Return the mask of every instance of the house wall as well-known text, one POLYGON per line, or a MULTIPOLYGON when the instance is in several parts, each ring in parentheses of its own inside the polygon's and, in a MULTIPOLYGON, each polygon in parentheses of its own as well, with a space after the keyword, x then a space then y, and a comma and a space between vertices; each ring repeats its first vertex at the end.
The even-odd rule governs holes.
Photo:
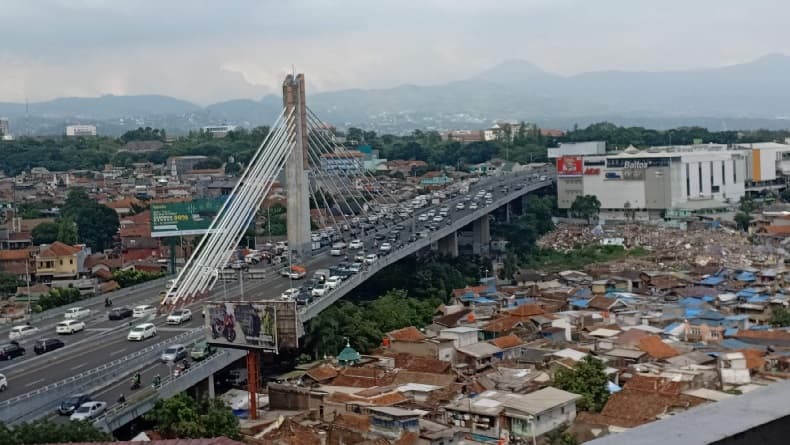
POLYGON ((541 413, 533 417, 533 421, 529 422, 525 419, 526 415, 523 414, 511 416, 507 414, 511 433, 517 437, 528 438, 532 437, 531 423, 534 423, 535 432, 535 436, 539 436, 560 427, 564 424, 571 424, 574 420, 576 416, 576 407, 574 401, 569 403, 541 413))
POLYGON ((413 342, 391 341, 390 350, 396 353, 405 353, 413 355, 438 358, 437 349, 435 344, 424 342, 413 342))

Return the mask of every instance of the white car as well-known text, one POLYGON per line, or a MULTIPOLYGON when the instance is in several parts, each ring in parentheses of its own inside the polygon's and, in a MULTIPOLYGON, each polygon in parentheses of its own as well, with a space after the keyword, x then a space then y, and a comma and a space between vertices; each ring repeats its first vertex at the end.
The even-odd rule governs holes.
POLYGON ((428 221, 428 215, 426 214, 422 214, 418 216, 417 220, 421 222, 425 222, 428 221))
POLYGON ((154 337, 157 333, 155 325, 151 323, 143 323, 132 328, 127 336, 127 340, 132 341, 141 341, 150 338, 154 337))
POLYGON ((340 284, 342 282, 342 278, 338 276, 332 276, 327 279, 325 286, 326 288, 331 290, 337 288, 340 284))
POLYGON ((21 326, 16 326, 11 329, 9 333, 9 340, 18 340, 27 337, 37 335, 39 332, 39 328, 28 325, 23 325, 21 326))
POLYGON ((441 222, 443 220, 443 216, 439 215, 438 215, 433 218, 433 222, 441 222))
POLYGON ((78 408, 75 411, 70 417, 70 421, 80 421, 92 419, 98 416, 106 409, 107 403, 99 401, 91 401, 83 404, 78 408))
POLYGON ((299 290, 296 288, 289 288, 284 291, 281 295, 281 299, 284 300, 288 300, 286 301, 292 300, 299 294, 299 290))
POLYGON ((389 243, 382 243, 379 249, 380 251, 384 252, 388 252, 392 250, 392 245, 389 243))
POLYGON ((151 305, 139 305, 133 308, 133 318, 142 318, 156 313, 156 308, 151 305))
POLYGON ((85 329, 85 323, 81 321, 71 319, 60 322, 56 325, 56 330, 57 334, 73 334, 77 332, 81 331, 85 329))
POLYGON ((469 207, 470 210, 477 210, 478 208, 478 207, 477 203, 473 202, 472 202, 469 207))
POLYGON ((323 297, 328 291, 329 290, 326 285, 319 285, 315 287, 311 290, 311 295, 315 297, 323 297))
POLYGON ((86 317, 90 316, 91 310, 87 308, 77 307, 68 309, 64 315, 65 319, 77 319, 86 317))
POLYGON ((485 203, 486 205, 490 205, 493 204, 493 200, 491 199, 486 199, 485 203))
POLYGON ((0 392, 4 392, 7 388, 7 379, 4 374, 0 374, 0 392))
POLYGON ((354 250, 359 250, 364 248, 364 244, 361 240, 357 239, 350 241, 348 248, 354 250))
POLYGON ((464 210, 465 208, 465 206, 463 202, 460 202, 456 204, 456 210, 464 210))
POLYGON ((378 258, 379 257, 375 254, 370 254, 365 257, 364 262, 367 264, 373 264, 378 258))
POLYGON ((190 309, 176 309, 167 316, 166 323, 169 324, 175 324, 179 325, 183 323, 192 319, 192 314, 190 309))
POLYGON ((330 250, 330 255, 335 256, 339 256, 343 255, 343 248, 333 246, 330 250))
POLYGON ((365 262, 366 257, 366 253, 364 251, 360 251, 354 258, 354 261, 357 262, 365 262))

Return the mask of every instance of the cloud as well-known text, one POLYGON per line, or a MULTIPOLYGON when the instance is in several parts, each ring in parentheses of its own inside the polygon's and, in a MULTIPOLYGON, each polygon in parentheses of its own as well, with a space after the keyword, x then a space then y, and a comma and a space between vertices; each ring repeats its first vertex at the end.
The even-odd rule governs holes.
POLYGON ((523 58, 555 73, 570 74, 594 70, 625 69, 648 70, 681 69, 743 62, 770 52, 790 52, 790 30, 784 23, 790 4, 769 0, 747 3, 735 0, 665 1, 657 3, 616 0, 497 0, 404 0, 396 2, 297 0, 287 2, 243 0, 218 4, 204 0, 140 0, 132 2, 93 0, 4 1, 0 24, 0 101, 41 100, 68 95, 133 94, 166 94, 202 103, 234 98, 254 98, 279 91, 283 75, 293 68, 306 73, 311 92, 358 87, 386 88, 405 83, 428 84, 468 78, 506 59, 523 58))

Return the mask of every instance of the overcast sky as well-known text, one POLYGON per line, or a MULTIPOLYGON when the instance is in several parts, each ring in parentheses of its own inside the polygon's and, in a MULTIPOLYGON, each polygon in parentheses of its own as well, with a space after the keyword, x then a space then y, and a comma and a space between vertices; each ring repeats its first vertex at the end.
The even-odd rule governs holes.
POLYGON ((594 70, 660 70, 697 68, 745 62, 771 52, 790 53, 790 2, 783 0, 672 0, 650 1, 618 0, 286 0, 243 0, 229 1, 169 0, 0 0, 0 101, 36 101, 65 96, 95 96, 103 94, 165 94, 203 104, 234 98, 257 98, 277 90, 284 74, 294 68, 307 74, 309 91, 396 86, 403 83, 428 84, 468 78, 507 59, 526 59, 546 70, 567 75, 594 70))

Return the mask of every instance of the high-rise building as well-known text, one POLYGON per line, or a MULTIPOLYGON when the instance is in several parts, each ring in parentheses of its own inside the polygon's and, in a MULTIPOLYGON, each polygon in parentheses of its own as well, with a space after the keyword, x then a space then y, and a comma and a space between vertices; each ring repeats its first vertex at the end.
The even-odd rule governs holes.
POLYGON ((70 137, 89 136, 96 136, 97 134, 96 125, 70 125, 66 127, 66 136, 70 137))
POLYGON ((0 117, 0 136, 2 136, 4 140, 6 136, 11 136, 8 118, 2 117, 0 117))

